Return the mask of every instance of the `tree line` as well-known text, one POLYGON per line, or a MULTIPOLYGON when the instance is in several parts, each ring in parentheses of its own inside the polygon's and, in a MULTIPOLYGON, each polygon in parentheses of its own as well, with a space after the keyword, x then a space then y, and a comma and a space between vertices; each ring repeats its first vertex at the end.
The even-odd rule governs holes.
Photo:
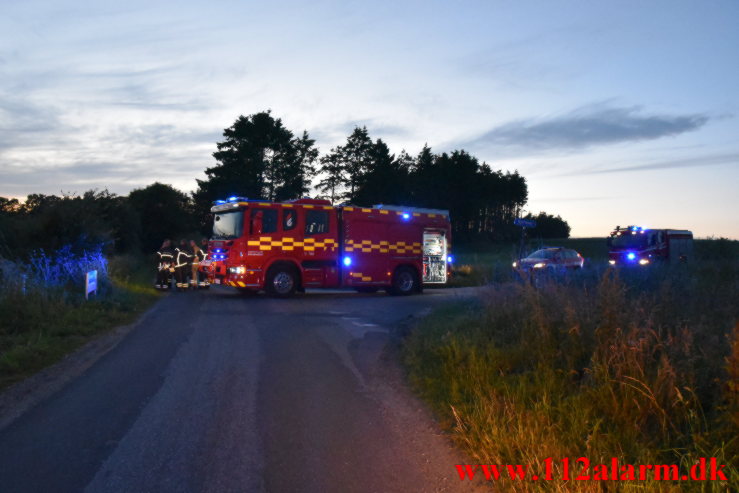
MULTIPOLYGON (((213 155, 217 163, 205 170, 206 179, 197 181, 199 187, 192 195, 206 225, 207 211, 213 201, 231 196, 243 196, 278 201, 300 198, 308 194, 313 184, 319 197, 329 199, 333 204, 346 203, 367 207, 379 204, 389 204, 450 210, 456 240, 489 239, 509 239, 517 233, 512 220, 520 216, 529 196, 525 178, 518 173, 497 170, 463 150, 435 154, 427 145, 415 156, 403 150, 396 156, 382 139, 372 140, 366 127, 355 127, 344 143, 331 149, 322 156, 306 130, 297 136, 267 111, 237 118, 233 125, 223 131, 224 140, 216 145, 218 149, 213 155)), ((542 212, 536 219, 543 221, 542 232, 563 237, 569 236, 569 225, 560 218, 542 212)))
MULTIPOLYGON (((29 195, 25 202, 0 197, 0 257, 19 256, 37 247, 52 250, 71 245, 79 251, 103 243, 108 251, 123 252, 153 251, 166 238, 194 238, 200 235, 207 236, 211 226, 210 208, 215 200, 236 196, 275 201, 292 200, 314 194, 335 204, 346 203, 367 207, 377 204, 388 204, 449 210, 456 242, 480 239, 505 240, 515 238, 519 232, 512 221, 521 215, 528 198, 526 179, 518 173, 497 170, 463 150, 437 154, 425 145, 416 156, 403 151, 395 156, 382 139, 372 139, 366 127, 355 127, 343 144, 322 155, 307 130, 296 136, 268 111, 238 117, 230 128, 226 128, 213 156, 216 163, 205 170, 205 179, 197 181, 197 189, 190 194, 158 182, 121 196, 105 191, 90 190, 82 194, 29 195)), ((538 227, 531 233, 545 238, 569 237, 570 226, 558 216, 542 213, 525 217, 537 219, 538 227)))

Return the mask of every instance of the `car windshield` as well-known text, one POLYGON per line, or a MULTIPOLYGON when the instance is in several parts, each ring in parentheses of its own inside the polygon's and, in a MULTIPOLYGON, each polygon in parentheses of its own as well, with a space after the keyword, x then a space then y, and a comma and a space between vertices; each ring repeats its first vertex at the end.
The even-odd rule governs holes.
POLYGON ((610 243, 611 247, 620 249, 621 248, 639 248, 645 246, 647 241, 646 235, 640 232, 632 232, 627 230, 612 234, 610 238, 610 243))
POLYGON ((229 211, 215 214, 213 228, 213 239, 234 239, 241 236, 243 229, 243 219, 244 213, 242 209, 237 211, 229 211))
POLYGON ((533 259, 551 259, 555 257, 556 250, 543 249, 534 252, 526 258, 533 259))

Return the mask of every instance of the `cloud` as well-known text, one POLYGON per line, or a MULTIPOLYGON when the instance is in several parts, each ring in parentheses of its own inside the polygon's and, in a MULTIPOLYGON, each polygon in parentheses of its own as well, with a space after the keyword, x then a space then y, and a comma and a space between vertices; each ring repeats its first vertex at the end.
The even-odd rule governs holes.
POLYGON ((348 137, 356 127, 366 127, 370 138, 374 140, 378 138, 385 140, 390 140, 402 138, 408 136, 410 133, 408 129, 404 127, 383 122, 377 119, 365 119, 361 120, 350 120, 321 128, 309 132, 312 138, 322 141, 335 142, 339 145, 343 145, 348 137))
POLYGON ((644 114, 640 106, 624 107, 614 107, 602 104, 584 106, 564 115, 547 118, 518 120, 494 128, 469 142, 468 146, 475 148, 494 146, 499 147, 516 147, 541 150, 558 149, 576 149, 599 145, 613 144, 622 142, 652 140, 696 130, 708 123, 709 117, 703 114, 673 115, 644 114))
POLYGON ((40 105, 19 97, 14 98, 0 94, 0 150, 17 147, 38 140, 40 135, 47 135, 60 129, 59 114, 57 108, 40 105))
POLYGON ((647 171, 652 170, 697 167, 712 166, 732 164, 736 165, 739 164, 739 153, 730 153, 707 156, 693 157, 689 158, 654 162, 631 166, 622 166, 606 168, 599 168, 568 173, 566 175, 599 174, 626 172, 647 171))

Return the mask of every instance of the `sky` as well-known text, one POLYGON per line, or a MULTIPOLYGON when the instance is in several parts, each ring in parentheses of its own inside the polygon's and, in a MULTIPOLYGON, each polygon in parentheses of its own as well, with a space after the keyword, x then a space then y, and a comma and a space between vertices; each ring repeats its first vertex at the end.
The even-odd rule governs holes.
POLYGON ((396 154, 404 149, 416 155, 426 143, 437 153, 465 149, 495 169, 520 171, 529 184, 528 211, 560 215, 570 223, 573 236, 605 236, 617 225, 691 229, 696 236, 739 238, 737 189, 739 170, 739 1, 420 1, 190 2, 18 1, 0 0, 0 196, 22 198, 31 193, 55 194, 105 188, 121 195, 159 180, 189 192, 214 162, 212 155, 223 132, 236 118, 268 109, 297 135, 306 129, 324 154, 344 141, 355 125, 366 125, 371 137, 383 139, 396 154))

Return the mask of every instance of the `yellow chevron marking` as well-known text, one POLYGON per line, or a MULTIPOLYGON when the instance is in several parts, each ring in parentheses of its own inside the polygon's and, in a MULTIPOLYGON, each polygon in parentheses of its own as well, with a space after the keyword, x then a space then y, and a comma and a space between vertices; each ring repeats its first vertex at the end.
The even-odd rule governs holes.
POLYGON ((378 212, 380 212, 380 214, 385 214, 385 215, 389 214, 389 211, 387 210, 382 209, 378 212))
POLYGON ((314 205, 304 204, 303 207, 309 209, 315 208, 314 207, 314 205))
POLYGON ((419 217, 422 215, 419 213, 413 213, 413 216, 415 217, 419 217))
POLYGON ((243 288, 244 286, 245 288, 245 283, 244 283, 240 281, 238 281, 238 285, 243 288))
POLYGON ((372 212, 372 209, 366 208, 362 208, 361 211, 365 213, 369 213, 372 212))
POLYGON ((348 211, 352 211, 355 209, 352 207, 344 207, 344 210, 348 211))
POLYGON ((436 214, 429 214, 427 215, 431 218, 435 218, 436 216, 436 214))

